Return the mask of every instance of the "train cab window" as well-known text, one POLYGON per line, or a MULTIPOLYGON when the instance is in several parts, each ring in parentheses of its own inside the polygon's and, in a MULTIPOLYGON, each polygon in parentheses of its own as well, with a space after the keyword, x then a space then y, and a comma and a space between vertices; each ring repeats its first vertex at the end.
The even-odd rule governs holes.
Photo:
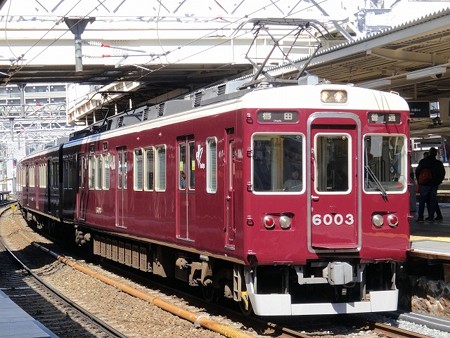
POLYGON ((207 193, 215 193, 217 190, 217 142, 216 138, 208 138, 206 144, 206 167, 207 189, 207 193))
POLYGON ((165 146, 159 146, 155 148, 156 153, 155 164, 155 190, 158 191, 165 191, 166 187, 166 150, 165 146))
POLYGON ((315 189, 319 192, 348 192, 350 188, 349 182, 350 172, 349 165, 350 151, 351 153, 350 146, 351 142, 349 140, 350 136, 345 134, 321 134, 316 137, 315 144, 315 175, 317 179, 315 181, 315 189))
POLYGON ((381 135, 366 135, 364 138, 364 190, 367 192, 377 192, 377 193, 389 191, 404 191, 407 187, 407 181, 406 177, 407 167, 407 143, 404 135, 381 135))
POLYGON ((299 134, 255 134, 253 137, 252 148, 253 158, 252 177, 253 191, 258 192, 300 193, 304 190, 303 149, 303 136, 299 134))

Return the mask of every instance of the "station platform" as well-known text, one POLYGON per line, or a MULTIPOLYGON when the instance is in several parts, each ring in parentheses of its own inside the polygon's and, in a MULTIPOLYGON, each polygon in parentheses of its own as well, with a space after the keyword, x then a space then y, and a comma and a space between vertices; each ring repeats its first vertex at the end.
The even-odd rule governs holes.
MULTIPOLYGON (((415 211, 411 213, 413 217, 410 221, 410 227, 411 239, 412 243, 431 239, 438 242, 446 242, 450 244, 450 203, 439 203, 440 208, 443 216, 443 220, 439 221, 429 222, 425 220, 424 222, 416 222, 417 216, 418 204, 415 211)), ((424 218, 428 217, 427 212, 425 207, 424 218)), ((450 255, 450 249, 449 252, 450 255)))
MULTIPOLYGON (((412 259, 414 257, 442 263, 445 282, 450 283, 450 203, 439 203, 439 204, 443 218, 443 220, 430 222, 426 221, 422 222, 416 222, 418 206, 417 204, 416 211, 411 214, 415 217, 410 220, 410 235, 411 245, 409 255, 412 259)), ((424 213, 424 218, 428 217, 426 209, 424 213)))
POLYGON ((56 338, 59 337, 49 330, 41 323, 33 318, 15 303, 4 293, 0 289, 0 336, 3 338, 13 337, 15 338, 19 337, 28 338, 56 338))

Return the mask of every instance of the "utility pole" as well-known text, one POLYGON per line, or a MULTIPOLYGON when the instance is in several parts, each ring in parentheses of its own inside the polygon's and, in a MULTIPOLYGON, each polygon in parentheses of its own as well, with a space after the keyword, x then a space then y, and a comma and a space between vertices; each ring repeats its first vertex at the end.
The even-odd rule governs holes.
POLYGON ((64 20, 66 24, 75 37, 75 69, 77 73, 83 71, 82 56, 82 43, 81 36, 85 29, 88 23, 91 23, 95 21, 95 17, 91 17, 85 18, 82 17, 74 18, 65 17, 64 20))

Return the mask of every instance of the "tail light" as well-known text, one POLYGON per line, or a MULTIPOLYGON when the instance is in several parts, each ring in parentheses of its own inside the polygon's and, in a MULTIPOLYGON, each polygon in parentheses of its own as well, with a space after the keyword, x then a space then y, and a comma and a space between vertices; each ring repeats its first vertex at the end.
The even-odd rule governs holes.
POLYGON ((265 216, 263 222, 266 229, 273 229, 275 225, 275 221, 273 217, 271 216, 265 216))
POLYGON ((392 214, 391 214, 387 216, 387 221, 389 226, 392 227, 397 227, 398 225, 398 217, 396 215, 392 214))

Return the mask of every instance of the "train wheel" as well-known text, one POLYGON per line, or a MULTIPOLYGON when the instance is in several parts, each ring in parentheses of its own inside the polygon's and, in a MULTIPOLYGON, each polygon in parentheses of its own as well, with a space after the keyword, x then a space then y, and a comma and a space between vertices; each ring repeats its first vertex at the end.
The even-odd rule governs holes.
POLYGON ((208 278, 209 279, 205 279, 201 287, 203 297, 207 302, 212 303, 217 301, 219 297, 219 294, 218 289, 213 286, 214 283, 213 283, 212 279, 208 278))

